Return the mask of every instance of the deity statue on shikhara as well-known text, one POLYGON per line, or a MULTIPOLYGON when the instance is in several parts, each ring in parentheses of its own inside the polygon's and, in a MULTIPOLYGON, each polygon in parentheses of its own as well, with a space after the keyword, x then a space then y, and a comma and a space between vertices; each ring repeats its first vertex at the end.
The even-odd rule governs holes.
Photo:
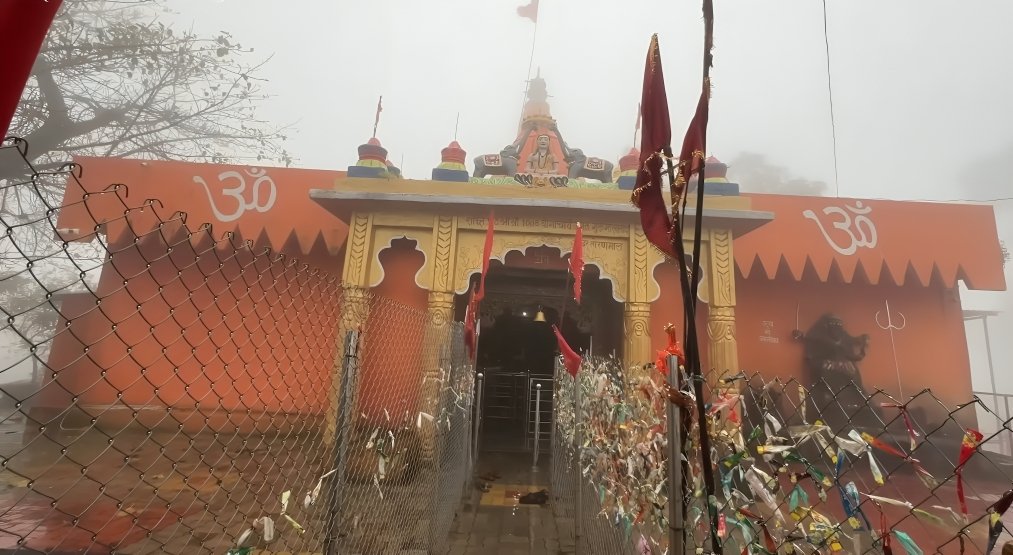
POLYGON ((815 322, 802 338, 804 345, 804 358, 811 402, 819 409, 822 419, 832 426, 838 421, 850 421, 857 424, 866 422, 875 423, 876 410, 867 400, 869 396, 863 385, 858 363, 864 359, 869 345, 869 336, 865 334, 854 336, 848 333, 841 318, 833 314, 825 314, 815 322))

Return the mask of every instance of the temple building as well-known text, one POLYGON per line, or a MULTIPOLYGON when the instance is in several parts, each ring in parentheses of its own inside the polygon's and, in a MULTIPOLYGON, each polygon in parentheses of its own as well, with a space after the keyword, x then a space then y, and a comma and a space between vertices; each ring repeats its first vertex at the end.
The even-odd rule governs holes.
MULTIPOLYGON (((369 318, 366 293, 372 290, 429 313, 433 322, 463 321, 467 294, 479 274, 488 219, 494 217, 495 229, 487 298, 482 305, 478 366, 490 375, 539 375, 551 372, 556 347, 548 326, 557 322, 570 343, 580 351, 619 356, 628 364, 652 362, 666 343, 665 324, 683 325, 677 264, 649 245, 630 197, 639 152, 601 153, 617 160, 589 156, 568 141, 551 113, 544 79, 533 80, 516 135, 497 153, 475 155, 469 171, 466 144, 452 143, 433 156, 432 180, 404 179, 376 137, 364 143, 346 172, 225 166, 113 159, 82 159, 85 189, 100 190, 112 182, 127 183, 136 198, 158 198, 166 214, 185 209, 191 223, 206 222, 341 276, 344 289, 342 312, 349 318, 369 318), (583 228, 585 269, 583 301, 577 306, 567 286, 567 262, 578 221, 583 228), (262 204, 252 208, 231 198, 236 174, 259 193, 262 204)), ((971 397, 971 382, 958 282, 977 290, 1003 290, 1005 285, 994 214, 989 206, 740 193, 739 184, 728 182, 726 165, 715 158, 707 160, 705 204, 701 215, 689 208, 687 230, 699 216, 703 223, 698 322, 704 346, 704 364, 714 378, 759 371, 767 379, 811 381, 820 377, 806 364, 807 338, 831 334, 833 347, 853 352, 866 391, 881 389, 901 400, 929 387, 947 403, 962 403, 971 397)), ((94 350, 93 358, 123 359, 111 348, 94 350)), ((76 228, 72 210, 61 215, 61 228, 76 228)), ((89 403, 102 404, 104 392, 91 389, 89 403)), ((53 356, 74 359, 55 345, 53 356)), ((68 189, 68 203, 83 193, 68 189)))

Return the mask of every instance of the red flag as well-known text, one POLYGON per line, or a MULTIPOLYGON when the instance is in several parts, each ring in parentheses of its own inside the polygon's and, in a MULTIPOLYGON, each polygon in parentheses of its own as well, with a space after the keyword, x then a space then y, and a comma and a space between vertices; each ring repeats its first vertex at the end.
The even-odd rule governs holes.
POLYGON ((0 3, 0 34, 9 45, 0 61, 0 73, 3 77, 3 83, 0 87, 0 123, 6 135, 31 72, 42 45, 62 0, 34 0, 30 1, 18 0, 8 0, 0 3))
POLYGON ((575 378, 578 372, 582 359, 568 344, 556 325, 552 325, 552 329, 556 337, 558 346, 563 356, 564 362, 564 366, 569 374, 575 378))
POLYGON ((530 0, 528 4, 517 8, 517 12, 519 16, 530 19, 532 22, 537 23, 538 14, 539 0, 530 0))
POLYGON ((673 204, 683 195, 687 183, 691 176, 699 172, 701 162, 705 159, 703 150, 706 138, 706 133, 709 115, 709 83, 705 83, 699 99, 696 111, 685 136, 679 158, 678 169, 675 186, 673 192, 673 204))
POLYGON ((477 335, 476 331, 477 319, 476 313, 478 308, 478 304, 475 299, 475 290, 473 286, 469 291, 469 299, 466 309, 466 313, 464 325, 464 341, 467 348, 470 359, 474 360, 476 355, 477 345, 477 335))
POLYGON ((493 244, 494 232, 494 213, 489 214, 487 229, 483 253, 482 266, 478 290, 475 296, 475 301, 480 302, 484 299, 485 293, 485 281, 490 261, 493 244))
POLYGON ((965 466, 972 456, 976 453, 984 435, 973 429, 967 429, 963 438, 959 455, 958 464, 955 470, 957 480, 956 485, 957 494, 962 514, 966 516, 968 513, 968 509, 964 492, 962 473, 965 466))
POLYGON ((673 224, 663 197, 661 188, 662 178, 663 152, 671 147, 671 125, 657 34, 652 36, 646 63, 641 106, 642 123, 640 165, 637 176, 636 185, 632 195, 632 201, 640 210, 642 227, 648 240, 669 256, 675 256, 670 237, 673 224))
POLYGON ((574 280, 574 297, 578 305, 581 301, 582 285, 582 276, 584 268, 582 228, 579 222, 577 224, 573 248, 569 263, 569 268, 574 280))
POLYGON ((382 94, 379 98, 377 107, 376 112, 374 125, 373 136, 375 138, 377 133, 378 123, 379 123, 380 115, 383 109, 382 106, 382 94))
POLYGON ((658 358, 656 362, 656 367, 661 374, 667 376, 669 371, 667 360, 670 355, 677 357, 677 364, 684 366, 686 363, 684 351, 676 336, 676 330, 675 326, 671 324, 667 324, 664 329, 668 337, 668 344, 665 350, 658 352, 658 358))

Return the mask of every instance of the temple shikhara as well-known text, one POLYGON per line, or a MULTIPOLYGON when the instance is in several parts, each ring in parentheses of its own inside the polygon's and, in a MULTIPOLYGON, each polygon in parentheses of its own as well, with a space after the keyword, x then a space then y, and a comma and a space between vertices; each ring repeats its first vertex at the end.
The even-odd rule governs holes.
MULTIPOLYGON (((372 289, 429 312, 434 322, 463 321, 469 292, 480 270, 489 216, 495 219, 487 299, 482 305, 478 366, 490 375, 551 372, 556 346, 548 326, 556 323, 577 351, 613 354, 629 364, 652 361, 667 343, 665 324, 682 325, 678 266, 647 242, 630 199, 639 153, 635 150, 612 160, 589 156, 568 141, 550 111, 544 79, 533 79, 516 136, 506 129, 503 150, 470 158, 457 140, 435 154, 431 180, 404 179, 376 137, 363 144, 346 172, 275 168, 255 168, 113 159, 84 159, 86 188, 122 181, 140 198, 158 198, 164 211, 186 210, 191 222, 203 222, 343 277, 343 314, 369 319, 369 306, 355 306, 372 289), (583 303, 575 304, 567 287, 567 262, 578 220, 582 224, 585 267, 583 303)), ((702 215, 690 208, 687 218, 703 217, 698 322, 704 342, 703 367, 731 377, 744 369, 782 380, 832 379, 836 371, 821 360, 850 359, 845 375, 869 391, 881 389, 899 397, 929 387, 954 404, 972 395, 958 281, 972 289, 999 290, 1005 287, 1000 249, 991 206, 745 194, 726 178, 727 166, 712 156, 707 162, 707 194, 702 215)), ((76 228, 73 209, 63 211, 61 228, 76 228)), ((103 404, 102 389, 92 389, 90 403, 103 404)), ((128 230, 108 229, 112 241, 128 230)), ((83 193, 69 188, 68 203, 83 193)), ((58 343, 52 357, 63 357, 58 343)), ((119 360, 116 347, 107 356, 119 360)))

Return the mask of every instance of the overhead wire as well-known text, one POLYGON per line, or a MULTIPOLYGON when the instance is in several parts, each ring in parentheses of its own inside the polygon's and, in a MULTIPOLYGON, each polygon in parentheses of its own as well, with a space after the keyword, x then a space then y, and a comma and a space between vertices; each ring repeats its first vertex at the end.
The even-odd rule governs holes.
POLYGON ((827 76, 827 83, 833 146, 834 172, 835 195, 840 198, 837 137, 833 98, 831 66, 828 27, 827 4, 826 0, 822 0, 823 14, 823 25, 825 45, 827 76))

